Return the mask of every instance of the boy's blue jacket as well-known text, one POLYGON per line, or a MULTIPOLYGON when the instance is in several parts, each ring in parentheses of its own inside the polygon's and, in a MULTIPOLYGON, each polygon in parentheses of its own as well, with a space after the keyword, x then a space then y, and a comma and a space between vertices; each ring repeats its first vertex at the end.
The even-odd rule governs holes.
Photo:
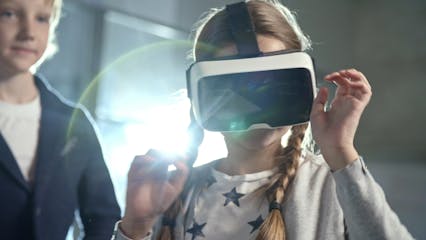
POLYGON ((33 184, 29 184, 24 178, 12 153, 1 134, 0 135, 0 239, 32 239, 55 240, 64 239, 70 226, 73 222, 75 210, 79 209, 79 213, 84 227, 85 239, 110 239, 116 221, 120 220, 120 211, 115 196, 112 183, 103 157, 101 149, 92 120, 84 108, 70 104, 54 91, 43 79, 35 75, 34 79, 39 90, 42 109, 37 152, 36 156, 35 179, 33 184))

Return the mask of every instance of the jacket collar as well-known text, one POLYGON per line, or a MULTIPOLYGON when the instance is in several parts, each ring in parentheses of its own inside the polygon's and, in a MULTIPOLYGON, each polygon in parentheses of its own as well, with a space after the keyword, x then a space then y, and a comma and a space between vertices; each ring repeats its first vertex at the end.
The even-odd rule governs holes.
POLYGON ((29 186, 22 173, 9 147, 2 135, 0 133, 0 167, 4 168, 5 172, 11 176, 19 186, 23 188, 28 191, 30 190, 29 186))
MULTIPOLYGON (((52 165, 61 155, 61 147, 65 141, 69 118, 67 115, 64 103, 61 98, 53 88, 42 78, 38 76, 34 76, 34 80, 39 91, 42 111, 41 116, 37 149, 36 155, 35 184, 35 188, 46 185, 49 179, 52 165)), ((3 167, 8 174, 13 178, 18 185, 28 191, 31 191, 28 183, 24 178, 14 157, 10 149, 2 135, 0 133, 0 167, 3 167)))
POLYGON ((52 174, 55 170, 55 164, 59 163, 63 157, 62 151, 66 141, 66 134, 69 123, 71 111, 67 107, 62 98, 44 79, 38 76, 35 76, 35 83, 39 90, 42 110, 39 133, 39 139, 37 149, 37 157, 36 161, 34 190, 36 193, 35 199, 39 199, 44 191, 47 187, 52 174))

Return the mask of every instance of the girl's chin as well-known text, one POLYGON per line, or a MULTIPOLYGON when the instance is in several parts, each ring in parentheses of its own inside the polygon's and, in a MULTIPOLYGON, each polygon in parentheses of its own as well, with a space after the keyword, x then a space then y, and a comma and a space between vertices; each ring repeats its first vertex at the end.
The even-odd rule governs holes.
POLYGON ((282 128, 266 129, 253 129, 245 131, 235 132, 224 132, 223 135, 226 136, 242 138, 247 138, 267 136, 274 134, 283 135, 288 131, 290 127, 280 127, 282 128))
POLYGON ((282 136, 286 133, 289 128, 277 128, 275 129, 255 129, 247 131, 241 132, 232 132, 224 133, 225 138, 227 138, 233 142, 237 142, 247 148, 252 149, 262 149, 271 145, 275 143, 281 143, 282 136))

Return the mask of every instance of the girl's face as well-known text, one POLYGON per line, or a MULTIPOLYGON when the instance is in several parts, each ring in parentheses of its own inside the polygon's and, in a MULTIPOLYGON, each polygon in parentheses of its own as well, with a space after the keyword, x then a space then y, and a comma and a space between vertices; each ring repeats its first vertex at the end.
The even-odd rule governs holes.
POLYGON ((281 145, 281 140, 283 136, 290 128, 289 126, 273 129, 255 129, 247 131, 235 132, 224 132, 222 133, 228 146, 232 145, 233 146, 238 146, 239 148, 243 148, 249 150, 261 150, 270 147, 281 145))
MULTIPOLYGON (((226 140, 227 144, 236 144, 248 149, 254 150, 258 149, 262 149, 268 146, 272 145, 281 144, 281 138, 290 128, 289 126, 275 129, 255 129, 247 131, 237 132, 226 132, 222 133, 226 140)), ((284 43, 277 39, 269 36, 263 35, 257 35, 257 40, 260 51, 265 53, 270 52, 283 50, 287 49, 284 43)), ((216 57, 221 57, 233 55, 237 54, 236 45, 229 45, 217 51, 216 57)))
POLYGON ((49 36, 50 22, 52 10, 52 5, 51 1, 41 0, 0 0, 0 72, 3 74, 16 74, 22 72, 27 72, 31 66, 35 64, 42 56, 47 46, 49 36))

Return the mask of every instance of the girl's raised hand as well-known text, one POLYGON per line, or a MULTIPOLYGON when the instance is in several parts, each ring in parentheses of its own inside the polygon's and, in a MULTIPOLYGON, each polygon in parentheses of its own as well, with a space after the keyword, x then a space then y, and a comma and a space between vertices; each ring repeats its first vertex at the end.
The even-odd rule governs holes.
POLYGON ((149 232, 159 216, 167 210, 183 189, 189 170, 183 160, 179 161, 175 159, 165 159, 159 154, 155 154, 152 150, 146 155, 135 157, 132 163, 128 174, 128 178, 125 215, 120 225, 121 230, 129 237, 136 239, 142 238, 149 232), (172 161, 176 168, 175 172, 168 172, 168 166, 172 161))
POLYGON ((325 80, 336 84, 337 88, 335 96, 331 103, 331 108, 325 111, 325 106, 328 95, 328 88, 321 88, 313 104, 311 115, 312 130, 315 141, 319 146, 322 154, 332 170, 336 170, 344 167, 358 158, 358 154, 354 146, 354 138, 359 122, 361 116, 372 95, 370 84, 364 75, 360 72, 354 69, 350 69, 332 73, 326 76, 325 80))

